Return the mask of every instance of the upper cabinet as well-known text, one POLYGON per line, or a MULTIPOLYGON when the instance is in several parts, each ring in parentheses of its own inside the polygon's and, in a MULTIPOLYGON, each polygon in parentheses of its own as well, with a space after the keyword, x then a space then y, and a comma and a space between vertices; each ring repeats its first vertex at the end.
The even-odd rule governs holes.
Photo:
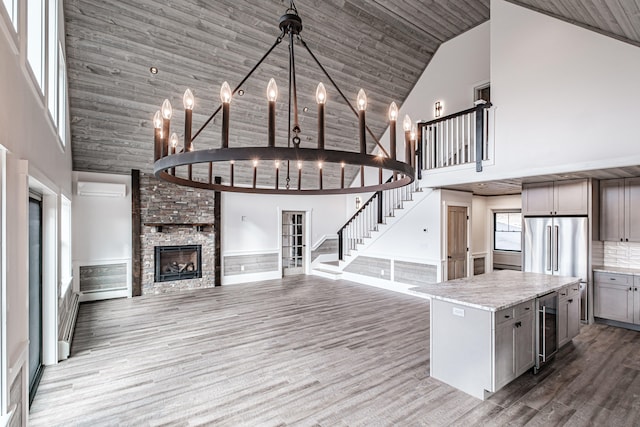
POLYGON ((572 180, 523 184, 522 199, 522 211, 524 216, 575 215, 588 215, 589 187, 587 179, 576 179, 572 180))
POLYGON ((640 178, 629 178, 625 179, 614 179, 601 181, 601 192, 600 203, 601 211, 600 234, 601 240, 610 241, 640 242, 640 209, 640 178))

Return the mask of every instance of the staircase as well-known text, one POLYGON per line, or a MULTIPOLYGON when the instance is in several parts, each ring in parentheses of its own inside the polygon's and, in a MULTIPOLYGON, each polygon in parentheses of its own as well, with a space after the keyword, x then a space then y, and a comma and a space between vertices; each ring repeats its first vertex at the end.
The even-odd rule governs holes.
POLYGON ((394 223, 398 221, 402 215, 402 211, 412 203, 416 203, 416 195, 422 192, 419 186, 419 181, 415 180, 414 182, 406 186, 374 193, 344 225, 338 232, 338 261, 330 262, 318 262, 313 265, 312 274, 335 280, 340 279, 344 268, 357 257, 358 252, 364 249, 394 223))
POLYGON ((345 268, 358 256, 358 252, 364 250, 403 216, 410 206, 416 204, 426 192, 421 191, 419 182, 424 172, 447 167, 474 164, 477 172, 482 172, 484 160, 488 160, 489 128, 489 116, 492 103, 477 101, 473 107, 435 120, 418 122, 418 140, 414 164, 417 174, 416 180, 409 185, 399 188, 376 192, 364 204, 345 224, 338 232, 338 261, 330 262, 313 261, 312 274, 336 280, 340 278, 345 268))

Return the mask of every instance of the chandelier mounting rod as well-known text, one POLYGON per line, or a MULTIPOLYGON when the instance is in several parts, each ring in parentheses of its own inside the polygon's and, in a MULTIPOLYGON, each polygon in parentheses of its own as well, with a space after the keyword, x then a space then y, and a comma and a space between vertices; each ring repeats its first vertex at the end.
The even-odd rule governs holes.
MULTIPOLYGON (((250 77, 280 43, 281 43, 285 33, 283 32, 276 40, 270 48, 254 66, 249 72, 234 89, 232 93, 234 95, 250 77)), ((204 123, 194 135, 191 139, 193 142, 197 137, 209 124, 213 119, 222 109, 222 105, 220 105, 213 113, 204 123)))
MULTIPOLYGON (((307 51, 318 66, 333 86, 353 112, 358 117, 358 113, 351 103, 325 68, 320 62, 315 55, 311 50, 303 39, 299 37, 300 42, 307 51)), ((389 153, 387 151, 370 129, 368 125, 365 126, 369 134, 374 140, 385 156, 389 157, 389 153)))

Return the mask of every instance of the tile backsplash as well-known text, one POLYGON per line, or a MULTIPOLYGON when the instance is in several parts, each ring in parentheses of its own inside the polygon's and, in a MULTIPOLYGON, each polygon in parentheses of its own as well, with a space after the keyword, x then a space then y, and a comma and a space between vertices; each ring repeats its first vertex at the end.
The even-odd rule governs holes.
POLYGON ((604 248, 603 260, 605 266, 627 268, 640 268, 640 243, 620 242, 610 242, 606 241, 604 244, 604 248))

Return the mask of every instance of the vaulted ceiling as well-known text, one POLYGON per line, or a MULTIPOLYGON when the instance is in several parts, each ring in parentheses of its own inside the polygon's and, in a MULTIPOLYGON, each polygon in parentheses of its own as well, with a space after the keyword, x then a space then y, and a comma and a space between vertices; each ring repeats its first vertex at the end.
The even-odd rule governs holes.
MULTIPOLYGON (((69 71, 72 146, 74 170, 128 174, 133 168, 152 172, 153 140, 152 117, 164 99, 169 98, 174 107, 173 130, 182 135, 182 93, 190 87, 196 98, 194 129, 198 128, 219 104, 220 84, 226 80, 234 87, 269 48, 279 35, 278 20, 289 5, 289 0, 66 0, 65 5, 67 56, 69 71), (150 72, 151 66, 158 69, 157 75, 150 72)), ((365 0, 297 0, 296 5, 303 22, 302 37, 353 104, 358 90, 364 88, 369 98, 367 121, 374 134, 380 137, 387 125, 387 108, 391 101, 401 104, 420 76, 440 44, 490 19, 489 0, 401 1, 365 0)), ((357 151, 357 120, 299 43, 296 51, 302 146, 315 144, 316 118, 315 87, 322 80, 328 88, 327 121, 327 147, 357 151)), ((637 1, 603 0, 521 0, 516 3, 621 39, 640 45, 640 13, 637 1)), ((244 146, 266 140, 266 83, 273 76, 279 84, 282 100, 287 96, 287 48, 285 41, 243 87, 244 96, 233 98, 230 146, 244 146)), ((196 148, 219 147, 220 124, 217 118, 195 142, 196 148)), ((277 145, 287 145, 287 104, 281 101, 278 105, 277 145)), ((328 171, 328 180, 336 179, 337 172, 328 171)), ((215 171, 215 175, 224 175, 225 171, 215 171)))

